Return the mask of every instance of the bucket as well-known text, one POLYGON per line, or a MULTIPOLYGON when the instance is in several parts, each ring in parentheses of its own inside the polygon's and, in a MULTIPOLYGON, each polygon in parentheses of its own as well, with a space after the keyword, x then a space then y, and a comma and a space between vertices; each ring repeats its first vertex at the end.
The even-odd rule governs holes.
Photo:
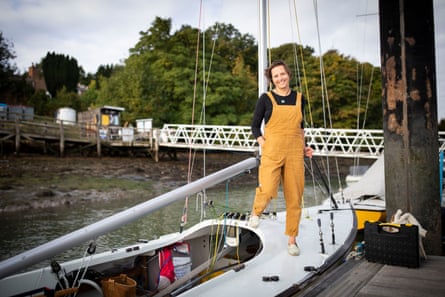
POLYGON ((129 277, 125 274, 121 274, 121 275, 103 280, 101 282, 104 297, 136 297, 136 281, 129 277))

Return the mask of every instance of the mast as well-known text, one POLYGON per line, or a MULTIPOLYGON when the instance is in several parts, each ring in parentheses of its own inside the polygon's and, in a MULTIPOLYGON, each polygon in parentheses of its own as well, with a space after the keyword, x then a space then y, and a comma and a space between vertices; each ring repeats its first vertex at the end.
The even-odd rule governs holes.
POLYGON ((267 91, 267 82, 263 74, 263 70, 267 68, 267 0, 259 0, 259 30, 258 53, 258 96, 267 91))

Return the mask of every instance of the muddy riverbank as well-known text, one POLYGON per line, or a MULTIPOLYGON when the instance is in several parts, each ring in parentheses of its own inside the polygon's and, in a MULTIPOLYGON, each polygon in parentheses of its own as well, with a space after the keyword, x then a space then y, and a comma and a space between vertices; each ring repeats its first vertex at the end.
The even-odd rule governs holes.
MULTIPOLYGON (((36 155, 7 156, 0 159, 0 213, 64 206, 69 206, 76 203, 92 203, 106 200, 123 199, 130 196, 142 195, 148 198, 157 196, 167 189, 172 189, 185 184, 190 179, 192 181, 236 163, 253 156, 247 153, 241 153, 223 152, 192 155, 194 162, 189 162, 189 156, 187 152, 177 153, 177 160, 166 158, 158 162, 146 157, 60 157, 36 155), (189 165, 192 169, 192 174, 189 178, 189 165)), ((339 168, 342 178, 346 176, 353 161, 352 159, 340 159, 339 168)), ((256 169, 238 181, 255 186, 257 174, 256 169)), ((332 163, 330 172, 337 172, 336 165, 332 163)), ((364 160, 361 164, 369 164, 373 162, 364 160)))
MULTIPOLYGON (((10 156, 0 159, 0 212, 7 212, 74 204, 96 202, 104 200, 123 199, 130 195, 144 195, 152 197, 162 194, 157 192, 161 189, 171 189, 186 184, 189 179, 189 158, 187 153, 179 153, 176 160, 166 158, 158 162, 146 157, 66 157, 62 158, 52 156, 32 155, 10 156)), ((204 163, 206 175, 252 156, 251 155, 235 153, 217 153, 215 154, 196 154, 191 163, 192 173, 190 180, 195 180, 204 174, 204 163)), ((256 174, 251 174, 247 181, 254 183, 256 178, 256 174)))

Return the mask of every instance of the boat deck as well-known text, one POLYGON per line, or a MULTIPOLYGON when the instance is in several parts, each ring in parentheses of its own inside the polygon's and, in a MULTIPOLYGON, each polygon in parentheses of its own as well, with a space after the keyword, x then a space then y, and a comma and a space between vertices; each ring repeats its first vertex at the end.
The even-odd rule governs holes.
MULTIPOLYGON (((324 205, 304 209, 300 225, 300 234, 298 238, 301 254, 297 257, 289 256, 287 252, 287 243, 288 237, 284 234, 285 224, 285 212, 278 212, 276 216, 262 215, 259 228, 253 229, 245 225, 261 239, 262 248, 258 255, 245 263, 238 270, 232 269, 213 279, 189 290, 184 292, 182 296, 234 296, 238 294, 252 296, 268 296, 287 295, 288 290, 295 282, 302 283, 317 276, 318 271, 324 271, 328 265, 334 264, 336 260, 341 259, 343 254, 347 253, 350 243, 350 238, 355 236, 354 230, 349 228, 341 228, 337 226, 355 226, 354 219, 349 204, 345 204, 343 209, 332 211, 324 205), (334 212, 335 230, 335 243, 331 243, 331 216, 334 212), (321 252, 320 235, 320 229, 324 237, 324 252, 321 252), (321 230, 317 223, 320 219, 321 230)), ((233 224, 228 219, 227 224, 233 224)))
POLYGON ((296 294, 293 296, 305 297, 318 296, 341 297, 345 296, 366 297, 376 296, 383 297, 395 297, 420 296, 424 297, 435 296, 445 296, 445 257, 441 256, 428 256, 427 261, 422 261, 419 268, 411 268, 396 266, 392 266, 369 262, 365 259, 357 260, 349 260, 338 266, 319 281, 309 286, 303 291, 296 294))

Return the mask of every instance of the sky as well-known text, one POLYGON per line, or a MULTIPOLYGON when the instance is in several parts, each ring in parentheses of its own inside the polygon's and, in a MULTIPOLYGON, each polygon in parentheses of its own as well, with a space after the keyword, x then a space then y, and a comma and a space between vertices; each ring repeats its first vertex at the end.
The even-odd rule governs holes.
MULTIPOLYGON (((76 59, 78 63, 86 72, 95 73, 100 65, 121 64, 128 57, 129 51, 139 40, 141 31, 145 31, 150 28, 155 17, 171 18, 174 32, 184 25, 205 29, 217 22, 231 24, 243 34, 250 34, 258 39, 259 26, 258 21, 259 0, 63 0, 0 0, 0 29, 3 33, 3 37, 13 43, 13 49, 17 57, 13 61, 21 73, 27 71, 28 67, 39 62, 49 52, 67 55, 76 59)), ((378 15, 378 0, 270 0, 270 46, 275 47, 288 42, 295 42, 313 47, 317 56, 331 49, 336 49, 343 55, 380 66, 379 24, 378 15)), ((445 0, 433 0, 435 9, 436 57, 438 112, 439 119, 445 118, 445 0)))

